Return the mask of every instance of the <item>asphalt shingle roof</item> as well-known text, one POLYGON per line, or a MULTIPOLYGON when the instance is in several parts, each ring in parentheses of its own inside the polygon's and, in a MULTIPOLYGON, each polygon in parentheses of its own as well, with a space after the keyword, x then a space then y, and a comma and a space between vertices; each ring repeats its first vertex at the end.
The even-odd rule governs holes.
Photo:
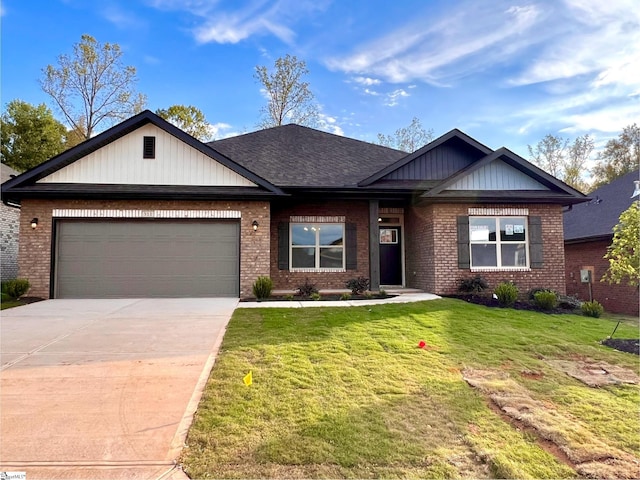
POLYGON ((280 187, 351 187, 372 174, 406 156, 405 152, 296 125, 290 124, 208 143, 211 147, 263 178, 280 187))
POLYGON ((638 198, 632 199, 631 196, 634 191, 634 180, 640 180, 640 170, 636 170, 621 177, 589 194, 591 201, 573 206, 572 210, 564 213, 564 233, 565 241, 577 240, 612 235, 614 226, 618 223, 619 217, 622 212, 629 208, 632 202, 638 198))

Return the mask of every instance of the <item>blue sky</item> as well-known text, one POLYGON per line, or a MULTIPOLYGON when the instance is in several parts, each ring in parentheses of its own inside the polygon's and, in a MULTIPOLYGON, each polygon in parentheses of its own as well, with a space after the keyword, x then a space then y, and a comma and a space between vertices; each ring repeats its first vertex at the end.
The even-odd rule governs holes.
POLYGON ((505 146, 527 158, 527 145, 537 143, 547 132, 572 138, 589 132, 600 146, 631 123, 640 122, 640 6, 637 0, 400 0, 393 2, 378 0, 234 0, 1 0, 2 51, 1 92, 2 105, 15 98, 53 106, 37 84, 43 67, 55 63, 58 54, 69 53, 85 32, 102 42, 118 43, 122 47, 124 63, 138 68, 138 90, 148 96, 148 109, 165 108, 174 104, 191 104, 201 109, 220 137, 255 130, 264 101, 253 75, 256 65, 272 65, 275 59, 288 53, 306 61, 310 72, 308 80, 320 106, 323 130, 372 142, 378 133, 392 133, 416 117, 437 136, 457 127, 491 148, 505 146))

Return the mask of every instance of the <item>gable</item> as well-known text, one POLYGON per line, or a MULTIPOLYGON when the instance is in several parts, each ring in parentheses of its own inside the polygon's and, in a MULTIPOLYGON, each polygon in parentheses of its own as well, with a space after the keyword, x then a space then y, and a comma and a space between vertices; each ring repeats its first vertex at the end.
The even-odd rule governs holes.
POLYGON ((147 123, 132 131, 97 149, 68 165, 38 180, 37 183, 111 184, 136 185, 167 185, 256 187, 257 185, 161 128, 151 123, 147 123), (146 135, 155 137, 155 158, 143 158, 143 139, 146 135))
POLYGON ((549 188, 535 180, 530 176, 499 159, 497 159, 489 163, 460 178, 446 189, 451 190, 487 190, 491 191, 498 190, 549 190, 549 188))
POLYGON ((486 155, 456 138, 452 139, 439 145, 432 149, 426 151, 400 167, 381 178, 381 180, 442 180, 467 167, 471 164, 486 155))

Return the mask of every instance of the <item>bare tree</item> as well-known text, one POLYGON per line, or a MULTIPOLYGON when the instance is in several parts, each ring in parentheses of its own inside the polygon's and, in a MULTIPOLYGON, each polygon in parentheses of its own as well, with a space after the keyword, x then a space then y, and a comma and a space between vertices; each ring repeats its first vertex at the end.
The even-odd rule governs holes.
POLYGON ((266 66, 257 66, 254 76, 263 86, 263 92, 267 98, 267 104, 261 110, 261 120, 259 125, 262 129, 292 123, 309 126, 315 125, 318 115, 318 107, 314 100, 314 96, 309 87, 309 83, 302 80, 309 72, 304 61, 288 54, 283 58, 279 58, 275 61, 274 70, 270 71, 266 66))
POLYGON ((562 172, 566 150, 569 144, 569 140, 552 134, 548 134, 533 147, 528 145, 529 154, 532 162, 553 176, 560 178, 562 172))
POLYGON ((562 178, 565 183, 582 192, 587 192, 590 188, 588 183, 583 179, 582 175, 586 170, 586 164, 594 148, 594 141, 587 133, 583 136, 577 137, 569 148, 567 157, 564 165, 562 178))
POLYGON ((411 153, 417 150, 433 140, 433 129, 425 130, 422 126, 421 121, 415 116, 409 126, 397 129, 394 135, 378 133, 377 138, 377 143, 381 145, 411 153))
POLYGON ((124 119, 142 110, 146 102, 144 95, 134 93, 134 87, 136 80, 136 69, 131 66, 123 66, 121 59, 122 53, 119 45, 108 43, 102 44, 90 35, 83 34, 79 43, 73 45, 73 55, 59 55, 57 66, 48 65, 43 71, 43 75, 40 81, 43 91, 51 96, 56 106, 61 112, 72 130, 82 133, 85 139, 89 139, 99 124, 104 123, 111 124, 124 119))

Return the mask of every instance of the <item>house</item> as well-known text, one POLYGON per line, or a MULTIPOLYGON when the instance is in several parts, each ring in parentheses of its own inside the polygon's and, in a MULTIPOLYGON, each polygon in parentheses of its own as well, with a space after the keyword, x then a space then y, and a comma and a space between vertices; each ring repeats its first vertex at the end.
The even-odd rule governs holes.
MULTIPOLYGON (((16 279, 18 273, 18 262, 19 228, 20 209, 14 205, 7 205, 3 203, 0 207, 0 280, 16 279)), ((7 165, 1 163, 1 183, 8 181, 12 176, 16 176, 18 172, 7 165)))
POLYGON ((343 288, 346 280, 360 276, 370 277, 373 291, 382 285, 411 287, 442 294, 455 292, 460 278, 482 273, 492 284, 511 279, 523 290, 543 286, 565 292, 562 207, 586 201, 586 197, 505 148, 493 150, 455 129, 411 154, 295 125, 286 125, 204 144, 146 110, 2 185, 3 200, 22 203, 20 275, 31 280, 33 295, 51 298, 106 297, 249 296, 257 276, 271 276, 277 289, 294 290, 307 279, 322 289, 343 288))
POLYGON ((591 296, 602 304, 607 311, 638 316, 639 312, 640 296, 638 288, 622 284, 610 284, 601 280, 609 266, 609 261, 603 258, 612 242, 614 226, 618 223, 620 214, 629 208, 633 201, 638 201, 639 197, 631 198, 635 188, 634 181, 640 181, 640 170, 635 170, 590 193, 591 201, 574 206, 564 214, 566 287, 567 294, 574 295, 586 301, 590 298, 589 283, 581 283, 580 270, 587 270, 591 271, 591 296))

